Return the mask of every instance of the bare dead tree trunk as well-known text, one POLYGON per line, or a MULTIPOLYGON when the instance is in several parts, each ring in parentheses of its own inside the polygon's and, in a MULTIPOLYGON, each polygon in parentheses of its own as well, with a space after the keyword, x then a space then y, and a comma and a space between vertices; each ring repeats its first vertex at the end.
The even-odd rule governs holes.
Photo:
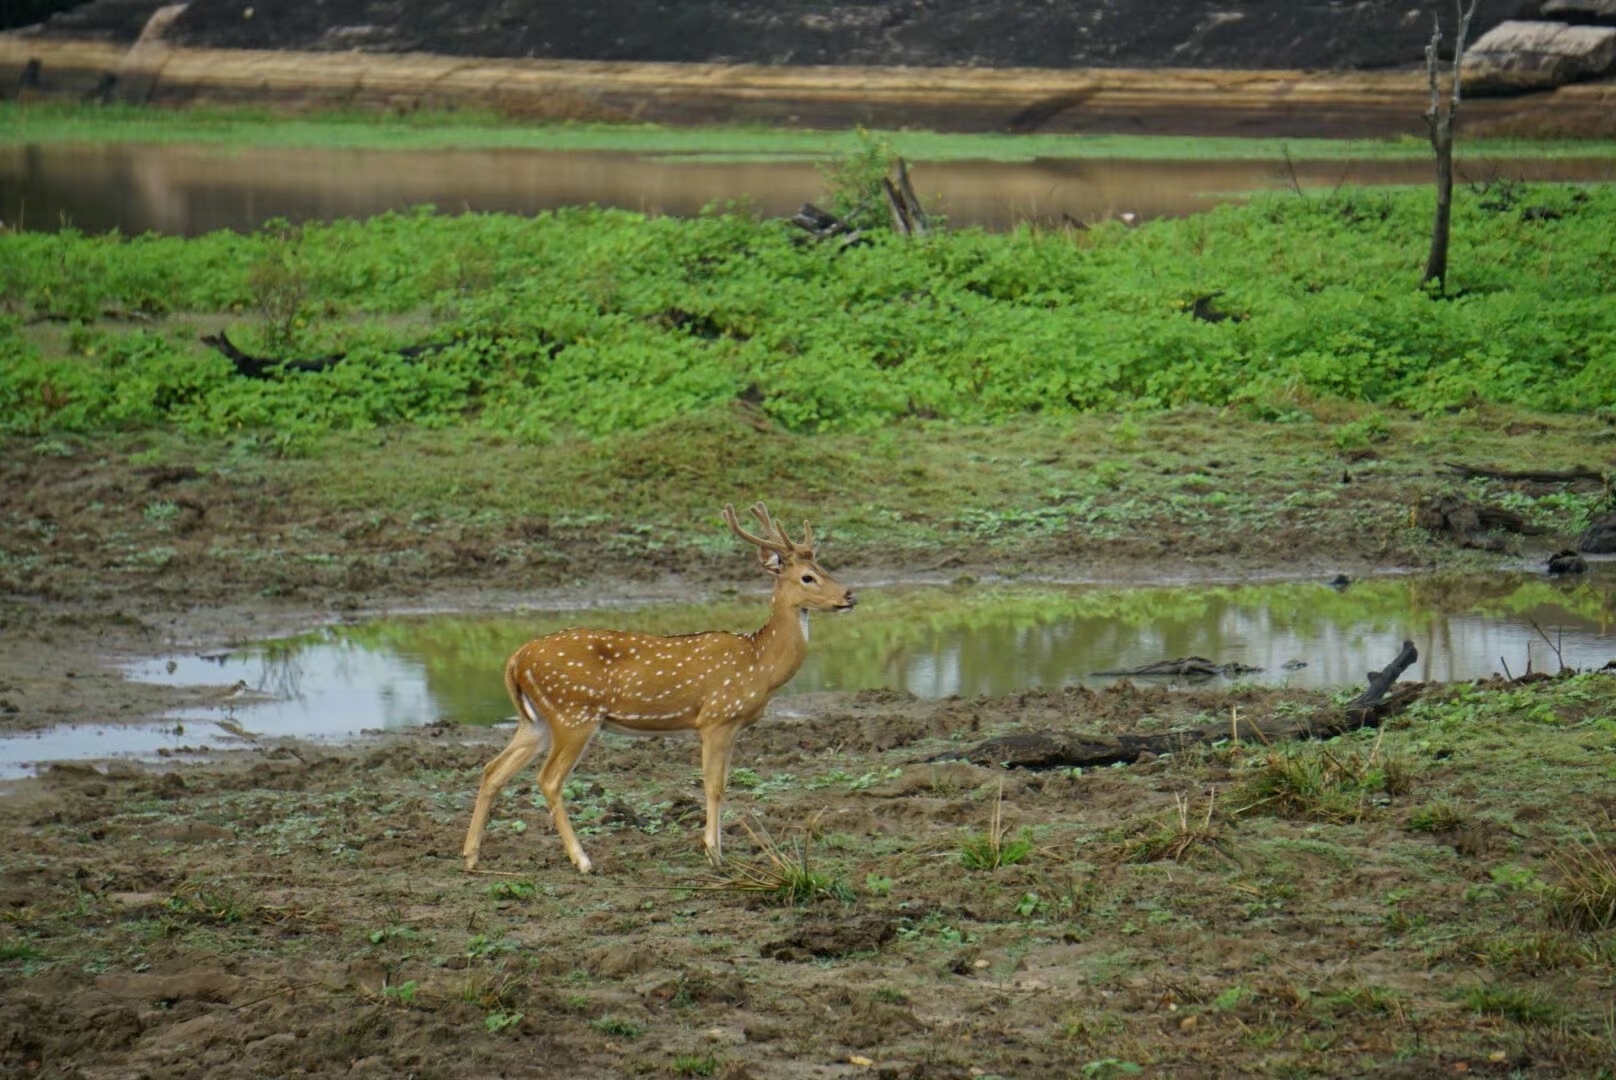
POLYGON ((1461 97, 1461 70, 1469 29, 1478 0, 1471 0, 1468 10, 1463 8, 1463 0, 1455 0, 1457 31, 1451 70, 1451 91, 1445 103, 1441 94, 1439 49, 1442 38, 1440 17, 1436 17, 1432 38, 1425 49, 1430 89, 1430 105, 1425 117, 1436 158, 1436 178, 1437 198, 1431 245, 1421 284, 1426 285, 1434 281, 1443 289, 1446 282, 1450 232, 1453 168, 1452 160, 1454 125, 1461 97))

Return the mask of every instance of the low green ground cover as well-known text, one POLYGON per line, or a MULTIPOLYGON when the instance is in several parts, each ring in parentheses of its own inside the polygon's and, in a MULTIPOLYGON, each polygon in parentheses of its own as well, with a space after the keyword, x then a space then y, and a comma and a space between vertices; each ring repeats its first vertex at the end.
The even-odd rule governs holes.
MULTIPOLYGON (((580 123, 518 124, 497 113, 473 110, 427 111, 401 115, 332 111, 293 115, 249 108, 166 110, 133 106, 92 106, 52 103, 0 104, 0 145, 75 142, 158 142, 225 146, 378 149, 501 148, 765 158, 833 155, 857 148, 857 133, 738 126, 699 128, 668 127, 652 124, 580 123)), ((1294 160, 1426 160, 1431 152, 1425 140, 1408 137, 1354 140, 977 133, 883 132, 880 137, 911 161, 987 160, 996 161, 1122 157, 1151 160, 1281 160, 1288 153, 1294 160)), ((1461 158, 1587 158, 1616 156, 1616 142, 1585 140, 1471 139, 1459 146, 1461 158)))
POLYGON ((1188 405, 1241 406, 1255 419, 1285 420, 1298 399, 1336 399, 1431 411, 1495 402, 1548 411, 1587 411, 1616 404, 1616 188, 1502 186, 1460 193, 1448 296, 1438 299, 1417 287, 1430 214, 1429 192, 1340 190, 1324 197, 1272 196, 1183 220, 1067 231, 943 232, 915 242, 876 232, 865 246, 807 245, 785 224, 726 210, 688 221, 588 208, 520 217, 417 213, 193 239, 25 233, 0 235, 1 431, 24 435, 172 427, 203 436, 267 429, 288 445, 324 433, 394 424, 483 426, 533 442, 631 432, 741 398, 789 431, 869 431, 906 418, 991 424, 1019 416, 1188 405), (249 380, 199 338, 224 328, 243 349, 280 358, 345 354, 330 370, 249 380))

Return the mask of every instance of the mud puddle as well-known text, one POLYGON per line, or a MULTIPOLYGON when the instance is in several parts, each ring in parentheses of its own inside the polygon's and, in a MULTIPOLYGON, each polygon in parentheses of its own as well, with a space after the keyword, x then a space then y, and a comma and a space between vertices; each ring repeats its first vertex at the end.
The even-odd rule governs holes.
MULTIPOLYGON (((1394 655, 1405 638, 1415 641, 1422 658, 1408 678, 1455 682, 1499 673, 1599 667, 1616 657, 1616 563, 1599 563, 1576 581, 1554 581, 1537 574, 1388 578, 1335 587, 1314 583, 1136 588, 994 586, 868 588, 855 615, 816 618, 809 661, 771 708, 790 715, 795 695, 887 688, 925 698, 989 696, 1110 681, 1093 673, 1194 655, 1251 669, 1243 681, 1301 689, 1354 686, 1394 655)), ((337 626, 228 652, 157 657, 127 667, 130 679, 167 685, 217 687, 208 705, 174 712, 157 724, 56 728, 0 741, 0 776, 20 776, 47 761, 117 757, 185 757, 277 738, 350 739, 370 730, 410 728, 441 721, 485 725, 508 720, 510 710, 497 673, 512 649, 534 636, 581 623, 679 634, 708 628, 751 629, 762 617, 761 597, 733 597, 718 604, 475 615, 410 616, 337 626)))

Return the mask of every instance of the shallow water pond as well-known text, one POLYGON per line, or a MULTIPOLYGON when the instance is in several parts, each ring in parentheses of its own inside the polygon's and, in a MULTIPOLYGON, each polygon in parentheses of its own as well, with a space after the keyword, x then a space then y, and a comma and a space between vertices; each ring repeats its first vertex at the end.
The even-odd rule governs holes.
MULTIPOLYGON (((733 161, 701 155, 644 155, 622 152, 461 149, 430 151, 240 148, 151 144, 44 144, 0 148, 0 219, 13 228, 55 229, 66 222, 91 234, 113 229, 132 235, 150 231, 191 236, 219 229, 253 231, 274 217, 296 222, 368 217, 430 203, 446 212, 491 211, 530 214, 559 207, 594 204, 656 214, 694 216, 711 204, 743 199, 757 213, 777 218, 824 197, 825 180, 814 161, 792 158, 733 161)), ((954 227, 1009 228, 1022 221, 1085 223, 1126 214, 1142 219, 1190 214, 1264 190, 1430 182, 1428 161, 1149 160, 1097 158, 1015 162, 961 161, 917 163, 912 172, 921 197, 954 227)), ((1516 181, 1609 181, 1616 178, 1616 161, 1607 158, 1499 159, 1465 160, 1461 169, 1471 181, 1505 176, 1516 181)))
MULTIPOLYGON (((1383 578, 1336 588, 1316 583, 1178 586, 1147 588, 1003 585, 861 589, 861 606, 851 614, 814 617, 810 659, 770 709, 789 714, 794 694, 893 687, 924 697, 990 695, 1105 681, 1092 673, 1192 655, 1257 668, 1249 681, 1305 687, 1354 687, 1395 656, 1405 637, 1415 642, 1421 658, 1404 678, 1445 681, 1557 667, 1599 667, 1616 657, 1616 563, 1600 563, 1575 582, 1556 582, 1536 574, 1383 578)), ((227 653, 160 657, 130 667, 132 679, 178 685, 246 683, 238 697, 147 727, 61 729, 0 741, 0 775, 19 775, 35 763, 59 759, 151 754, 234 744, 259 735, 346 739, 368 729, 408 727, 443 720, 486 725, 511 718, 500 675, 505 656, 533 636, 579 624, 679 633, 714 628, 749 630, 763 621, 766 597, 749 594, 706 605, 559 612, 521 611, 499 616, 417 616, 338 626, 227 653)))

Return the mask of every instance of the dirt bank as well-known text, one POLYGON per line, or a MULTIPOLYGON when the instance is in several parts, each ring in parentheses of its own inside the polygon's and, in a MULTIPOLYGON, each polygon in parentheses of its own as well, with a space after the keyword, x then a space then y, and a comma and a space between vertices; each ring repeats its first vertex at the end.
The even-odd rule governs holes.
MULTIPOLYGON (((824 129, 862 125, 886 129, 1326 137, 1383 137, 1423 134, 1424 75, 1417 72, 1352 72, 1189 70, 788 67, 539 60, 466 60, 450 56, 305 53, 154 46, 131 50, 115 44, 0 35, 0 87, 28 98, 64 98, 158 104, 245 104, 300 108, 483 108, 521 119, 698 124, 764 123, 824 129)), ((1616 83, 1570 85, 1545 94, 1467 101, 1465 130, 1472 135, 1610 137, 1616 83)))

